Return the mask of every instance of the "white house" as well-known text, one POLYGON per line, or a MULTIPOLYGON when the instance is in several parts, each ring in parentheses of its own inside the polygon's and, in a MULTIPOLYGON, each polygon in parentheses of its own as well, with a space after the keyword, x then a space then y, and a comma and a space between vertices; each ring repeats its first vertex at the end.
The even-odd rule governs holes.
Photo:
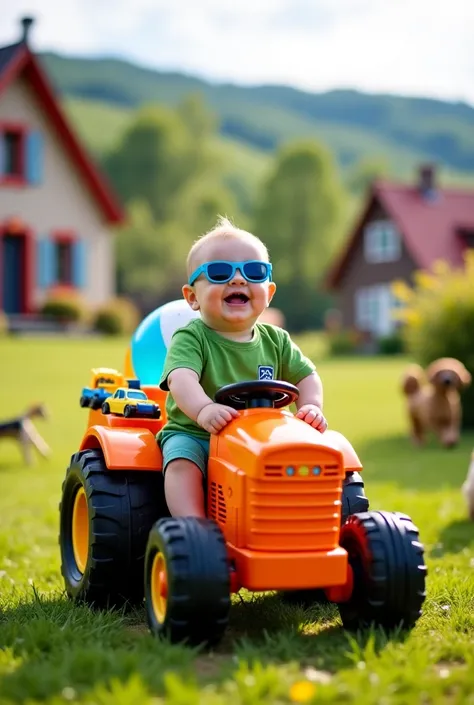
POLYGON ((34 312, 41 303, 49 288, 59 285, 79 290, 90 304, 99 305, 115 294, 113 226, 123 222, 123 213, 116 198, 79 142, 63 112, 52 87, 41 65, 28 46, 28 33, 33 20, 23 17, 21 41, 0 49, 0 309, 8 315, 34 312))

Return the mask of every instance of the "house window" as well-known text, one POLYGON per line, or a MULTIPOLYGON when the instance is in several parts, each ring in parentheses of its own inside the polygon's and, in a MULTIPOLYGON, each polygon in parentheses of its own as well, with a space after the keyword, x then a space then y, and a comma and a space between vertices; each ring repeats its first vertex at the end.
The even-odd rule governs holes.
POLYGON ((57 267, 56 272, 56 280, 57 284, 69 285, 72 284, 72 272, 73 250, 73 242, 66 240, 62 241, 60 240, 56 242, 56 258, 55 258, 57 267))
POLYGON ((355 300, 355 320, 356 326, 359 330, 370 333, 377 337, 388 335, 393 332, 396 327, 397 323, 393 316, 394 309, 399 305, 392 292, 390 283, 360 288, 356 293, 355 300))
POLYGON ((23 136, 20 131, 10 130, 7 129, 4 133, 3 139, 4 149, 4 167, 3 171, 5 176, 22 176, 23 170, 22 158, 23 150, 23 136))
POLYGON ((41 131, 29 129, 26 125, 9 123, 0 123, 0 184, 17 186, 22 185, 38 186, 42 183, 44 167, 44 138, 41 131))
POLYGON ((400 235, 395 226, 391 221, 375 221, 368 224, 365 229, 364 240, 365 257, 367 262, 376 263, 395 261, 401 257, 401 242, 400 235))

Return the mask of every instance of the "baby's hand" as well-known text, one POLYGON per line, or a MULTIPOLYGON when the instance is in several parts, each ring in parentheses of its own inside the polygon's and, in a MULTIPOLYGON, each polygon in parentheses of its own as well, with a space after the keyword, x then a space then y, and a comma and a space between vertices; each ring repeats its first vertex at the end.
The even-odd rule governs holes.
POLYGON ((296 417, 301 419, 322 433, 327 429, 328 425, 326 420, 320 408, 313 404, 304 404, 297 412, 296 417))
POLYGON ((212 403, 203 407, 199 413, 196 420, 201 427, 212 434, 216 434, 230 422, 234 418, 238 416, 238 411, 231 407, 222 404, 212 403))

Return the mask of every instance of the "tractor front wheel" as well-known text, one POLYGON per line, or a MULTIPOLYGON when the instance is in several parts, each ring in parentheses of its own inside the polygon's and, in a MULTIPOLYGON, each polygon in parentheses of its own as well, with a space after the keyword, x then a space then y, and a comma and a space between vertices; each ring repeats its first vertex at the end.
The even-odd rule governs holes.
POLYGON ((211 520, 188 517, 161 519, 154 525, 149 537, 145 560, 145 601, 148 624, 154 635, 167 638, 174 643, 185 642, 191 645, 215 645, 221 638, 227 626, 230 608, 230 575, 225 543, 219 527, 211 520))
POLYGON ((150 530, 157 519, 169 515, 165 502, 161 472, 151 472, 108 470, 101 450, 89 449, 73 454, 63 485, 60 507, 60 529, 59 540, 61 556, 61 569, 67 593, 70 597, 98 606, 109 606, 139 602, 144 596, 143 568, 146 544, 150 530))
POLYGON ((378 511, 350 515, 341 528, 340 545, 347 550, 353 574, 353 591, 349 600, 338 605, 344 627, 350 630, 356 630, 373 624, 389 630, 398 627, 406 629, 412 628, 420 616, 425 597, 425 581, 427 570, 424 560, 424 549, 419 540, 418 530, 409 517, 403 514, 378 511))

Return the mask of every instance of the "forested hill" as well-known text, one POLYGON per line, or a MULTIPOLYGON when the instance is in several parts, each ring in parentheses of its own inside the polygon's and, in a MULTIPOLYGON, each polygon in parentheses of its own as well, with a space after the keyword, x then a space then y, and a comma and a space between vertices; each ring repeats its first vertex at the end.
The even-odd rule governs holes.
POLYGON ((188 75, 150 70, 122 60, 71 58, 46 52, 40 56, 62 97, 108 106, 122 113, 131 111, 143 104, 152 102, 173 105, 190 92, 200 92, 219 117, 221 133, 260 150, 271 151, 283 142, 300 137, 314 137, 326 143, 343 167, 351 165, 360 159, 376 155, 386 157, 392 171, 405 175, 417 161, 432 160, 455 172, 474 173, 474 108, 464 103, 450 103, 437 100, 384 95, 371 95, 349 90, 340 90, 321 93, 310 93, 283 86, 242 87, 234 85, 212 84, 188 75))

